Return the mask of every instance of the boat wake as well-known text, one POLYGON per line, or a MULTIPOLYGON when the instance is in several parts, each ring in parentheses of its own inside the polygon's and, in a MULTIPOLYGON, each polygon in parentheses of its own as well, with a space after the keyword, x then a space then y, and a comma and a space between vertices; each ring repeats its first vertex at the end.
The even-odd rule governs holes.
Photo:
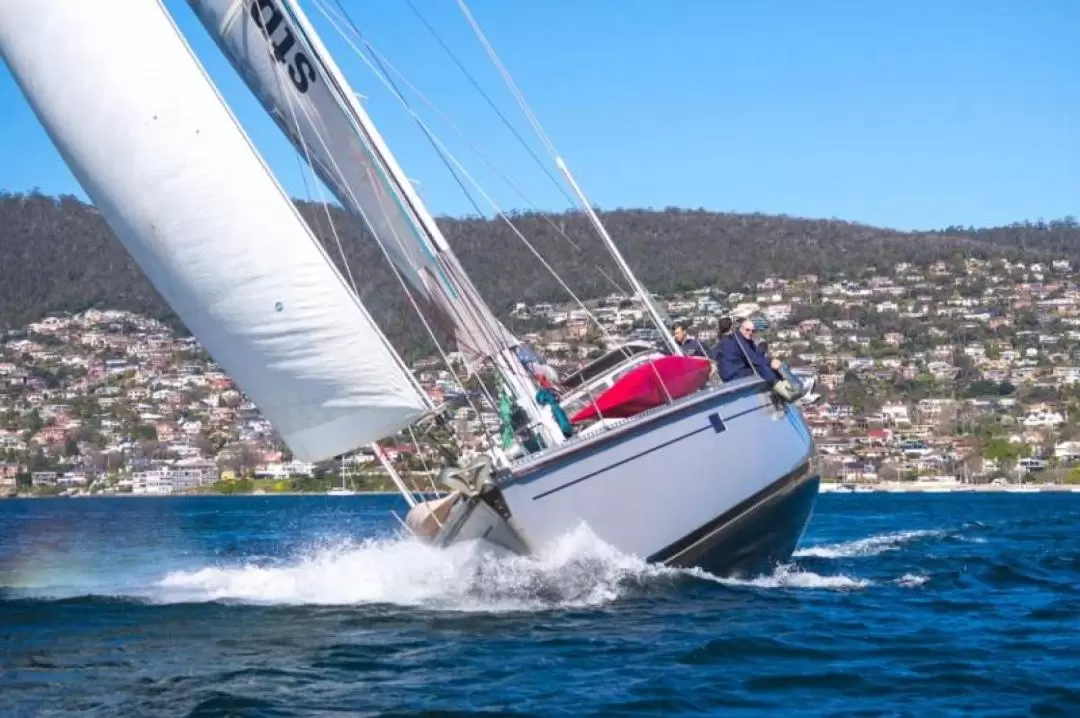
MULTIPOLYGON (((218 566, 170 573, 154 587, 150 600, 167 603, 217 601, 265 604, 306 604, 329 605, 385 604, 446 610, 495 612, 600 607, 615 601, 682 582, 707 582, 732 587, 843 590, 858 590, 874 584, 871 580, 845 575, 822 575, 793 564, 781 565, 770 575, 747 579, 717 577, 699 569, 678 569, 650 564, 637 557, 617 552, 582 526, 534 558, 496 552, 478 543, 438 549, 407 538, 371 540, 319 548, 304 557, 276 565, 218 566)), ((894 581, 902 585, 919 585, 920 579, 909 574, 894 581)))
POLYGON ((898 571, 897 577, 863 576, 825 570, 815 561, 870 556, 901 549, 905 544, 944 535, 941 531, 909 531, 877 535, 839 543, 810 546, 797 551, 791 563, 780 565, 770 574, 747 579, 718 577, 699 569, 679 569, 656 565, 620 552, 600 540, 583 525, 538 555, 526 557, 503 553, 479 541, 440 549, 405 536, 327 541, 284 557, 249 558, 173 569, 164 574, 121 577, 113 574, 111 582, 80 586, 78 581, 51 581, 25 585, 12 596, 61 599, 85 596, 105 596, 157 604, 220 602, 257 605, 394 606, 465 612, 507 612, 597 608, 677 587, 719 585, 730 589, 856 591, 884 583, 912 588, 925 584, 927 577, 898 571))
POLYGON ((910 530, 883 534, 839 543, 810 546, 799 549, 794 553, 794 558, 815 558, 832 559, 876 556, 886 552, 897 551, 907 544, 921 540, 933 538, 940 538, 946 535, 946 531, 936 530, 910 530))
POLYGON ((738 586, 767 589, 787 588, 792 589, 858 590, 873 585, 873 581, 843 574, 823 575, 805 569, 794 564, 784 564, 777 567, 772 574, 745 579, 735 578, 722 578, 706 575, 709 579, 728 586, 738 586))
POLYGON ((232 601, 249 603, 345 605, 354 604, 387 604, 467 611, 505 611, 600 606, 611 602, 646 583, 677 580, 683 572, 653 565, 611 549, 585 529, 573 531, 540 555, 528 558, 498 551, 483 543, 466 543, 441 550, 406 537, 346 542, 314 549, 307 555, 275 565, 218 566, 169 573, 155 587, 151 600, 164 602, 232 601))

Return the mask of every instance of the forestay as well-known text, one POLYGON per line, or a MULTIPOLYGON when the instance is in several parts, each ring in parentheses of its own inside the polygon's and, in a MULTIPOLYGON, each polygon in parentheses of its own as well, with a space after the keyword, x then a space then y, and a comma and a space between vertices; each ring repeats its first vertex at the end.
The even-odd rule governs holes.
POLYGON ((199 18, 261 103, 346 209, 363 221, 396 268, 424 313, 455 340, 470 367, 518 343, 492 314, 486 306, 341 73, 298 7, 282 0, 188 0, 199 18))
POLYGON ((426 412, 430 404, 285 195, 208 79, 160 2, 145 0, 74 1, 70 0, 0 0, 0 52, 65 160, 108 223, 170 306, 272 423, 299 460, 321 460, 395 433, 426 412))

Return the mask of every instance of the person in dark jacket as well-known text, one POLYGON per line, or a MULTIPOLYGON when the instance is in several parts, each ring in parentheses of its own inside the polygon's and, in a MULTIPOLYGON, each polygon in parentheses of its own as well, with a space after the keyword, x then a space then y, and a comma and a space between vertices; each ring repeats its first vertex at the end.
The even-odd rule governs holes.
POLYGON ((756 330, 752 321, 747 319, 741 322, 736 332, 721 339, 713 353, 713 358, 717 365, 719 375, 722 381, 726 382, 752 376, 758 375, 772 385, 781 379, 779 371, 781 364, 777 359, 770 360, 755 344, 753 338, 756 330))
POLYGON ((731 316, 725 315, 720 317, 717 323, 717 340, 718 342, 726 337, 732 332, 733 320, 731 316))
POLYGON ((689 336, 684 322, 678 322, 674 324, 672 332, 673 337, 680 348, 684 356, 697 356, 705 358, 709 358, 709 353, 702 343, 697 339, 689 336))

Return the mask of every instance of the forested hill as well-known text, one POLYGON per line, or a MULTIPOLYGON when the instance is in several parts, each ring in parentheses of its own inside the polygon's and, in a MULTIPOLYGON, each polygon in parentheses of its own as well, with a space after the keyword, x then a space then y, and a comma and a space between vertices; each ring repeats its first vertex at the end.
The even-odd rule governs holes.
MULTIPOLYGON (((650 289, 660 293, 713 283, 730 290, 768 275, 790 276, 808 271, 826 275, 873 265, 883 269, 900 262, 922 262, 965 256, 1080 257, 1080 227, 1072 220, 986 229, 954 228, 932 233, 907 233, 832 220, 808 220, 782 216, 726 214, 695 210, 668 209, 663 211, 621 210, 601 213, 603 220, 637 274, 650 289)), ((0 327, 17 326, 55 310, 80 310, 92 306, 126 308, 167 318, 168 310, 94 208, 71 197, 54 198, 38 194, 0 194, 0 327)), ((439 224, 485 298, 502 315, 517 301, 566 300, 566 294, 505 222, 497 220, 443 218, 439 224)), ((618 278, 613 262, 580 214, 516 214, 514 223, 580 297, 595 297, 616 289, 607 277, 618 278)), ((397 282, 374 243, 366 240, 363 228, 338 209, 330 209, 366 303, 384 327, 401 327, 408 311, 397 282)), ((300 208, 336 258, 323 207, 300 202, 300 208)))

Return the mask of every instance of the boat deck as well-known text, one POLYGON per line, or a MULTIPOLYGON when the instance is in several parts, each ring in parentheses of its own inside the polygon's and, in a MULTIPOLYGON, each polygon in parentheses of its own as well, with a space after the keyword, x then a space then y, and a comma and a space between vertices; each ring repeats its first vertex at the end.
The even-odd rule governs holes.
MULTIPOLYGON (((738 395, 768 391, 768 385, 761 379, 755 376, 729 383, 708 387, 660 406, 649 409, 634 416, 622 419, 597 431, 582 435, 578 434, 557 445, 549 447, 517 459, 510 464, 509 471, 516 477, 528 473, 543 465, 574 453, 601 445, 637 432, 648 425, 667 420, 673 420, 703 403, 723 400, 738 395)), ((733 417, 721 417, 727 420, 733 417)))

